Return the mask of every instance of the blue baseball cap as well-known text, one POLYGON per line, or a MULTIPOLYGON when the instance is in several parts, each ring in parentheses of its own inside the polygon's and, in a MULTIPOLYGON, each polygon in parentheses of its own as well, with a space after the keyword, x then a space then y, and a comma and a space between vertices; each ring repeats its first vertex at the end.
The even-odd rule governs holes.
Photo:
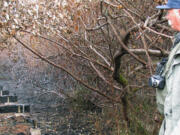
POLYGON ((160 5, 155 8, 159 9, 180 9, 180 0, 168 0, 167 4, 165 5, 160 5))

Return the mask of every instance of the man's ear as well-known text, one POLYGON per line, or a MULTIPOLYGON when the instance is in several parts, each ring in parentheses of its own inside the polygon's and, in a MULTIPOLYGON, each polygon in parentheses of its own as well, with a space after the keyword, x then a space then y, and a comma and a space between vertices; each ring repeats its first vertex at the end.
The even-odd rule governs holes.
POLYGON ((180 17, 180 9, 172 9, 174 14, 177 16, 175 17, 180 17))

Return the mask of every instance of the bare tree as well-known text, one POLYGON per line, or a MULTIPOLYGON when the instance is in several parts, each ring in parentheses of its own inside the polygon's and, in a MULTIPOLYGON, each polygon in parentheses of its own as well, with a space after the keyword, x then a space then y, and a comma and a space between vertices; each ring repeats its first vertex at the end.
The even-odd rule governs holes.
POLYGON ((16 0, 10 1, 4 0, 0 2, 1 8, 0 26, 1 32, 0 38, 1 44, 14 39, 42 60, 57 68, 61 69, 67 73, 80 83, 103 98, 103 103, 110 102, 113 104, 122 103, 124 120, 126 121, 126 126, 130 128, 130 120, 128 114, 128 105, 130 102, 132 93, 135 95, 138 90, 148 89, 147 84, 148 77, 155 71, 155 63, 159 58, 168 56, 169 49, 162 45, 165 44, 170 44, 173 30, 167 26, 167 22, 164 17, 164 12, 156 10, 155 6, 162 3, 164 1, 155 1, 147 0, 143 2, 141 1, 127 0, 103 0, 81 1, 69 0, 65 1, 59 0, 43 0, 33 3, 27 3, 16 0), (46 45, 46 52, 53 47, 64 53, 54 54, 51 52, 47 57, 47 53, 41 52, 41 48, 45 42, 51 43, 54 46, 46 45), (41 44, 35 47, 31 42, 33 40, 32 36, 41 40, 41 44), (25 41, 20 37, 23 35, 31 37, 25 41), (133 92, 134 88, 137 91, 133 92))

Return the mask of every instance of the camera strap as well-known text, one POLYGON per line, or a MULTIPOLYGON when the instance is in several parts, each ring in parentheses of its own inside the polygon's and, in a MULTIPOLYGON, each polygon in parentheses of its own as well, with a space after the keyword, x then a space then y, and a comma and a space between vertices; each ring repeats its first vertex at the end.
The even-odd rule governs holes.
POLYGON ((173 61, 174 56, 179 49, 180 49, 180 42, 178 43, 177 44, 173 49, 169 55, 168 60, 166 64, 165 70, 163 74, 163 75, 167 75, 166 74, 169 70, 173 61))

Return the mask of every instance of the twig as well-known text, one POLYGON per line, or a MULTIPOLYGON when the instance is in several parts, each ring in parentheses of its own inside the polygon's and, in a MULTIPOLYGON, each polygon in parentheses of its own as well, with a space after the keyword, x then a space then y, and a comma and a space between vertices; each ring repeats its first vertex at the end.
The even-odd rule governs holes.
POLYGON ((90 44, 90 49, 94 51, 97 55, 103 59, 106 64, 110 67, 110 64, 105 57, 101 54, 91 45, 90 44))
POLYGON ((167 34, 160 33, 146 26, 144 28, 148 29, 150 31, 158 35, 159 35, 172 39, 173 37, 174 36, 165 35, 167 34))
POLYGON ((127 7, 122 1, 118 0, 117 2, 121 4, 124 8, 135 15, 140 19, 143 21, 144 19, 142 16, 133 11, 128 8, 127 7))
POLYGON ((109 23, 105 23, 99 26, 97 26, 93 28, 86 28, 88 27, 84 28, 88 31, 93 31, 98 30, 107 25, 109 23))
MULTIPOLYGON (((28 33, 32 35, 37 36, 48 41, 50 41, 51 42, 56 44, 54 45, 59 45, 57 46, 61 47, 67 51, 73 54, 75 53, 73 52, 60 43, 57 42, 48 38, 41 35, 35 35, 32 33, 28 31, 24 30, 19 30, 27 33, 28 33)), ((67 40, 66 39, 66 41, 67 41, 67 40)))
POLYGON ((144 35, 142 36, 141 37, 145 50, 148 61, 148 66, 149 68, 151 76, 152 74, 152 61, 149 55, 148 50, 147 44, 145 40, 144 35))

